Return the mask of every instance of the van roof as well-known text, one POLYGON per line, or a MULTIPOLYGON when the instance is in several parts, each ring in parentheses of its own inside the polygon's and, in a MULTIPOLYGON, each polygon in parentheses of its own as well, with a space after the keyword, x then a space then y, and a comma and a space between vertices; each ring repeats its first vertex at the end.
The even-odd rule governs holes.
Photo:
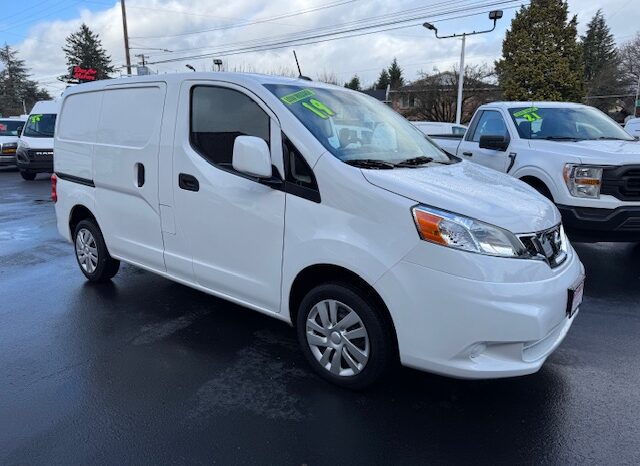
POLYGON ((307 87, 315 87, 336 88, 345 90, 345 88, 316 81, 311 81, 295 77, 291 77, 277 76, 253 73, 211 72, 186 72, 182 73, 174 73, 140 76, 132 76, 109 79, 85 83, 69 87, 63 92, 63 97, 74 93, 94 91, 104 89, 109 87, 130 84, 136 84, 148 82, 156 82, 177 83, 189 80, 211 80, 220 81, 242 85, 253 84, 286 84, 307 87))
POLYGON ((43 113, 58 114, 60 107, 60 101, 56 99, 57 100, 45 100, 36 102, 34 106, 31 111, 31 114, 38 113, 43 113))

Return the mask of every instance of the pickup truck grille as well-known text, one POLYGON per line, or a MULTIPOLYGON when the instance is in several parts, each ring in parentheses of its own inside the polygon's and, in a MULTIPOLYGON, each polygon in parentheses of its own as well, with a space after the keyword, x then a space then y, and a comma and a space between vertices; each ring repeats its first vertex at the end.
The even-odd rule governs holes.
POLYGON ((561 226, 558 225, 548 230, 533 234, 518 235, 520 240, 531 256, 540 258, 545 260, 552 269, 560 265, 567 259, 567 253, 563 250, 561 230, 561 226))
POLYGON ((640 165, 627 165, 625 166, 604 168, 601 189, 601 194, 611 195, 622 201, 640 201, 640 165))

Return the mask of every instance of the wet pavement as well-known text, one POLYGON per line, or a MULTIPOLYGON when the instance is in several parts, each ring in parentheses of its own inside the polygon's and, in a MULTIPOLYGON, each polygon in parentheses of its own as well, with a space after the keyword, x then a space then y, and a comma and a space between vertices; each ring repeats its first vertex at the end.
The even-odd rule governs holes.
POLYGON ((348 392, 321 381, 307 367, 290 326, 125 264, 111 284, 89 285, 78 269, 70 246, 57 235, 48 179, 41 174, 35 182, 23 182, 17 173, 0 169, 0 464, 156 464, 161 463, 278 464, 388 464, 449 463, 640 464, 640 244, 600 244, 576 246, 588 272, 584 304, 567 338, 538 374, 514 379, 487 381, 455 380, 400 368, 375 388, 363 393, 348 392))

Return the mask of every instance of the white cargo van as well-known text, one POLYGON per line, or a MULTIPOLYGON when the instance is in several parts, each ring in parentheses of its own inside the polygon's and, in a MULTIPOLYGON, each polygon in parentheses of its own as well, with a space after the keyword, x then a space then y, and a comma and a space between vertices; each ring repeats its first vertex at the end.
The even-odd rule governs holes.
POLYGON ((34 180, 38 173, 53 173, 53 156, 54 130, 59 107, 59 101, 55 100, 40 101, 35 104, 28 117, 21 134, 16 153, 16 162, 21 175, 26 180, 34 180))
POLYGON ((73 244, 80 269, 89 280, 99 282, 115 276, 121 260, 295 325, 303 352, 317 372, 334 383, 355 388, 367 386, 398 358, 404 365, 455 377, 482 378, 514 376, 535 372, 566 335, 582 298, 584 268, 562 231, 559 212, 553 204, 521 181, 445 154, 402 117, 372 98, 343 88, 296 79, 233 73, 193 73, 108 80, 76 86, 65 91, 56 129, 53 192, 59 232, 73 244), (334 120, 355 128, 355 136, 341 142, 334 120))

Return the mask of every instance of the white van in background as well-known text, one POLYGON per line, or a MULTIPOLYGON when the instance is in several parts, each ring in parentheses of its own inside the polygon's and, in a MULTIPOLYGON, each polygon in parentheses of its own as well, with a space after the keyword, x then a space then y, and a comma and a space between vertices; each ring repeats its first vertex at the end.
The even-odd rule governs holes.
POLYGON ((0 118, 0 167, 12 166, 16 166, 16 152, 20 134, 26 121, 26 117, 10 117, 8 118, 0 118))
POLYGON ((53 173, 53 142, 55 124, 60 104, 56 99, 48 101, 40 101, 35 104, 28 117, 21 134, 16 153, 16 162, 22 178, 26 180, 34 180, 38 173, 53 173))
POLYGON ((79 85, 65 91, 56 129, 53 190, 59 232, 73 244, 80 271, 92 282, 110 280, 122 260, 192 287, 294 324, 305 358, 321 376, 344 387, 361 388, 374 381, 395 361, 424 370, 461 378, 491 378, 535 373, 568 332, 582 299, 584 268, 565 236, 555 206, 529 186, 510 177, 444 153, 397 113, 367 95, 339 87, 297 79, 217 72, 123 78, 79 85), (346 144, 335 136, 335 121, 349 121, 349 131, 372 133, 366 140, 346 144))
POLYGON ((626 132, 632 136, 636 137, 637 139, 640 138, 640 118, 635 118, 628 120, 625 124, 624 128, 626 132))
POLYGON ((424 134, 429 136, 451 137, 455 139, 461 139, 466 131, 466 126, 453 123, 445 122, 414 121, 413 121, 409 121, 424 134))

